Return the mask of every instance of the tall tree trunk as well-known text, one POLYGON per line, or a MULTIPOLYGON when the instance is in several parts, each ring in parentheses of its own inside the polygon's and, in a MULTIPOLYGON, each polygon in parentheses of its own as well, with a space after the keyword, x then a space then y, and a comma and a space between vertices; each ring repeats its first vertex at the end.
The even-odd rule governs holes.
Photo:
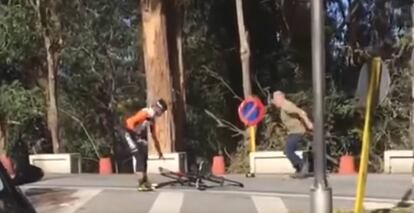
MULTIPOLYGON (((167 37, 165 5, 164 1, 160 0, 141 0, 143 51, 146 76, 147 92, 147 100, 148 104, 154 103, 157 99, 162 98, 167 102, 168 108, 167 112, 155 121, 156 128, 156 135, 160 143, 161 148, 164 153, 169 153, 175 150, 175 128, 173 108, 172 87, 172 79, 169 65, 168 50, 167 37)), ((153 144, 152 137, 148 137, 150 142, 149 151, 151 154, 155 153, 155 148, 153 144)))
POLYGON ((56 13, 58 2, 60 1, 56 0, 44 1, 40 0, 36 0, 35 2, 30 1, 32 5, 35 10, 39 27, 42 33, 43 38, 46 51, 46 58, 48 75, 47 80, 47 118, 48 128, 53 147, 53 152, 57 154, 60 150, 58 120, 58 112, 56 88, 56 78, 58 66, 58 56, 61 49, 62 40, 60 36, 52 37, 50 33, 52 31, 60 33, 61 28, 59 19, 56 13))
POLYGON ((236 0, 237 21, 238 25, 239 36, 240 46, 240 54, 242 66, 243 88, 244 93, 244 97, 248 97, 252 94, 252 90, 250 78, 250 50, 248 38, 248 34, 245 28, 243 10, 243 0, 236 0))
POLYGON ((44 35, 44 39, 45 47, 47 51, 48 75, 48 89, 47 96, 48 94, 47 102, 48 100, 47 107, 47 123, 53 146, 53 152, 57 154, 60 150, 59 136, 58 133, 59 132, 58 125, 58 113, 56 96, 56 83, 57 63, 57 59, 56 55, 51 47, 51 43, 50 38, 46 35, 44 35))
MULTIPOLYGON (((413 153, 414 155, 414 49, 412 49, 411 52, 411 76, 411 80, 412 86, 411 84, 412 89, 411 100, 412 101, 411 106, 411 113, 410 132, 410 138, 412 145, 413 153)), ((414 2, 411 6, 411 16, 412 21, 411 25, 411 42, 413 45, 414 41, 414 2)), ((411 199, 414 200, 414 164, 413 162, 412 171, 412 180, 411 195, 411 199)), ((411 207, 414 208, 414 206, 411 207)))
MULTIPOLYGON (((248 33, 245 28, 243 10, 243 0, 236 0, 236 4, 237 20, 239 34, 240 50, 240 55, 242 67, 242 77, 244 97, 246 98, 252 95, 252 90, 250 76, 250 50, 248 38, 248 33)), ((249 139, 248 137, 249 133, 249 130, 246 130, 244 141, 245 139, 246 143, 249 139)), ((252 147, 250 151, 253 151, 252 147)))
POLYGON ((168 38, 169 58, 170 66, 172 74, 173 90, 173 95, 174 103, 173 105, 175 118, 174 122, 175 122, 176 131, 175 133, 176 137, 175 150, 178 151, 184 149, 184 142, 183 144, 185 122, 186 118, 186 111, 185 107, 186 103, 185 78, 182 51, 182 29, 183 19, 184 19, 182 6, 175 1, 167 1, 167 34, 168 38))

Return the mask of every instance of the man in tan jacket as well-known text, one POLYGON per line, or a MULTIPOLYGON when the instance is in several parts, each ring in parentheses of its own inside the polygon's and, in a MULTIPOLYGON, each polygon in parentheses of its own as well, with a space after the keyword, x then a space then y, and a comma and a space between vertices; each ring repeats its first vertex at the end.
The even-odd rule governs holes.
POLYGON ((280 114, 282 122, 285 126, 288 132, 284 152, 294 168, 296 169, 296 173, 292 177, 298 178, 302 178, 306 176, 308 172, 306 167, 304 167, 304 162, 295 152, 299 144, 302 140, 307 130, 313 130, 313 125, 306 113, 306 112, 298 107, 293 103, 287 99, 285 97, 284 93, 280 91, 273 92, 273 98, 272 102, 276 107, 280 109, 280 114))

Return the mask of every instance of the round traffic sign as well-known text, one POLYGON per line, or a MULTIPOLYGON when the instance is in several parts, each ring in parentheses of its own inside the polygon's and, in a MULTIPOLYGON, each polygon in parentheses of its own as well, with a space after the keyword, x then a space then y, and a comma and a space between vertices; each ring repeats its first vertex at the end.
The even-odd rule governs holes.
POLYGON ((265 108, 263 104, 259 98, 255 97, 249 97, 244 100, 240 105, 238 109, 238 113, 241 120, 244 124, 248 126, 252 126, 258 124, 263 118, 265 112, 265 108))

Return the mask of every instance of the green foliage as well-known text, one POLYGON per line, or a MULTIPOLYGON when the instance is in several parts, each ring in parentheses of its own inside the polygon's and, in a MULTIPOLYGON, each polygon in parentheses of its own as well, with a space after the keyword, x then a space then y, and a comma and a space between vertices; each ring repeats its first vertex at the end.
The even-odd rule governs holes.
POLYGON ((38 32, 34 25, 35 16, 33 10, 24 4, 15 2, 5 5, 0 4, 0 63, 5 63, 10 64, 14 62, 17 64, 22 63, 29 57, 39 51, 39 39, 38 32))
POLYGON ((371 146, 372 148, 370 154, 370 165, 371 171, 377 171, 383 169, 383 151, 390 149, 411 149, 412 147, 409 135, 410 128, 409 126, 411 105, 410 107, 411 91, 411 79, 409 69, 407 66, 397 64, 393 62, 389 66, 392 82, 389 94, 385 101, 376 109, 373 124, 374 125, 373 132, 374 134, 371 146))
POLYGON ((63 115, 60 120, 60 124, 65 127, 61 133, 67 149, 84 153, 86 157, 96 157, 95 150, 91 144, 95 144, 100 156, 113 155, 112 144, 117 141, 114 137, 115 126, 120 124, 125 117, 146 105, 145 78, 137 73, 139 60, 136 51, 139 47, 136 39, 137 29, 127 23, 136 24, 134 14, 136 7, 129 2, 116 2, 103 0, 98 2, 89 2, 77 8, 72 8, 76 16, 71 18, 67 23, 66 46, 62 53, 62 60, 66 62, 59 80, 62 91, 59 100, 62 110, 68 111, 80 121, 75 121, 69 116, 63 115), (79 128, 79 122, 83 124, 85 128, 79 128), (91 135, 87 136, 86 131, 91 135), (91 153, 83 149, 92 151, 91 153))
POLYGON ((223 68, 224 62, 220 59, 220 55, 211 43, 200 40, 193 46, 190 44, 185 50, 186 55, 185 62, 192 62, 186 67, 187 75, 187 97, 189 97, 187 111, 187 131, 188 145, 197 153, 206 157, 212 154, 217 154, 222 151, 223 146, 228 138, 223 131, 216 129, 216 121, 207 115, 205 110, 209 111, 219 118, 225 116, 229 109, 222 107, 227 101, 226 99, 229 95, 229 91, 222 85, 218 79, 214 78, 223 68), (204 57, 199 57, 201 55, 204 57))
MULTIPOLYGON (((60 135, 67 152, 80 152, 85 159, 96 160, 97 156, 112 155, 111 145, 116 141, 114 127, 120 124, 125 116, 146 105, 146 95, 141 46, 141 19, 138 2, 101 0, 91 1, 57 1, 56 17, 48 17, 47 25, 54 39, 63 36, 63 48, 59 55, 58 90, 60 135), (61 25, 56 25, 54 18, 59 18, 61 25)), ((380 54, 389 64, 392 82, 389 97, 375 110, 372 149, 370 156, 370 170, 375 171, 382 169, 382 152, 387 149, 411 149, 408 136, 410 108, 409 40, 406 35, 409 31, 409 9, 404 1, 398 0, 385 7, 385 1, 368 1, 360 6, 351 20, 346 18, 351 8, 339 1, 327 1, 326 44, 327 59, 325 134, 329 155, 336 159, 344 154, 358 155, 363 124, 364 111, 355 107, 353 100, 353 94, 361 65, 374 54, 380 54)), ((187 1, 183 33, 184 66, 186 74, 187 118, 185 138, 189 155, 197 155, 209 158, 218 153, 225 153, 230 163, 229 171, 245 172, 248 167, 248 151, 246 142, 241 135, 243 128, 237 117, 238 96, 242 95, 240 60, 234 1, 213 1, 187 1), (206 109, 218 118, 228 121, 233 126, 218 126, 216 120, 207 114, 206 109)), ((285 91, 290 99, 312 116, 313 102, 311 70, 310 32, 304 32, 304 25, 297 25, 310 21, 302 12, 293 18, 288 15, 293 11, 306 11, 302 4, 291 4, 287 1, 251 1, 245 8, 245 19, 251 47, 251 64, 254 93, 266 101, 270 92, 277 89, 285 91)), ((35 74, 35 68, 45 71, 44 47, 35 12, 29 1, 1 1, 0 10, 0 81, 4 81, 0 87, 0 116, 2 122, 8 122, 8 141, 37 141, 46 137, 40 133, 45 128, 44 95, 33 83, 43 79, 35 74)), ((286 132, 279 118, 279 111, 268 104, 266 115, 257 132, 258 150, 283 150, 286 132)), ((357 1, 351 0, 351 6, 357 1)))
MULTIPOLYGON (((15 81, 10 84, 2 84, 0 87, 0 122, 5 124, 6 130, 6 147, 10 152, 13 146, 17 141, 23 137, 28 136, 24 133, 28 128, 32 128, 35 126, 31 126, 35 120, 44 117, 44 101, 43 96, 41 92, 38 88, 28 89, 24 88, 20 82, 15 81)), ((29 129, 28 133, 32 133, 29 129)))
POLYGON ((43 116, 44 112, 43 107, 44 107, 44 103, 41 92, 38 88, 30 89, 24 88, 20 82, 15 81, 10 84, 4 84, 0 86, 0 115, 2 120, 4 121, 18 124, 27 122, 27 121, 37 117, 43 116))
MULTIPOLYGON (((233 93, 229 90, 230 84, 229 68, 226 62, 226 54, 220 46, 216 37, 208 32, 209 28, 208 16, 211 10, 211 3, 207 2, 194 2, 188 6, 188 12, 185 13, 184 36, 183 47, 184 45, 184 59, 187 87, 186 95, 187 99, 186 130, 186 136, 187 148, 191 155, 196 155, 205 157, 210 160, 212 155, 223 154, 229 148, 233 147, 238 144, 225 128, 219 128, 215 119, 208 115, 206 111, 211 112, 216 118, 229 118, 237 112, 232 107, 224 107, 229 105, 236 100, 233 93)), ((236 137, 236 140, 240 139, 236 137)))

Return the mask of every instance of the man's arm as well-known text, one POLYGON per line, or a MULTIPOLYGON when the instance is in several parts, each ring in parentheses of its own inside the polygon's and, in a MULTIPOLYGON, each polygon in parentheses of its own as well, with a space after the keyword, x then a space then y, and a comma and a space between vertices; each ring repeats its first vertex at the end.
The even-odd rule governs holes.
POLYGON ((305 111, 298 107, 293 103, 289 101, 289 103, 285 109, 288 113, 294 113, 298 115, 304 122, 306 126, 309 130, 313 130, 313 125, 311 121, 307 115, 307 113, 305 111))
POLYGON ((309 130, 313 130, 313 124, 307 115, 307 113, 301 109, 300 110, 301 112, 299 114, 302 119, 305 123, 307 127, 309 130))
POLYGON ((161 150, 159 141, 157 137, 156 136, 155 126, 154 124, 150 127, 152 138, 153 138, 154 144, 159 156, 159 158, 163 158, 163 154, 161 150))

